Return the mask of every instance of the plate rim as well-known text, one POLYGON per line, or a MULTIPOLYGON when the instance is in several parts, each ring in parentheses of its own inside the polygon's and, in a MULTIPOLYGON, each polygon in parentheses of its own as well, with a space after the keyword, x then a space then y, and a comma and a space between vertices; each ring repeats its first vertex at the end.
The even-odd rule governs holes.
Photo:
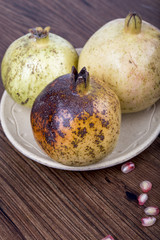
POLYGON ((3 93, 1 100, 0 107, 0 119, 2 128, 6 136, 11 143, 18 151, 31 160, 32 160, 38 163, 46 166, 49 167, 61 170, 76 171, 90 171, 103 169, 118 165, 123 163, 133 158, 138 155, 151 145, 155 139, 156 139, 159 134, 160 130, 160 123, 159 125, 147 140, 145 141, 136 148, 133 149, 129 152, 119 157, 115 158, 112 160, 104 162, 98 161, 100 162, 90 165, 77 167, 64 165, 55 161, 55 162, 51 160, 45 159, 34 154, 25 149, 25 148, 16 141, 10 132, 5 121, 5 117, 3 113, 4 111, 5 101, 7 97, 11 98, 7 92, 6 89, 3 93))

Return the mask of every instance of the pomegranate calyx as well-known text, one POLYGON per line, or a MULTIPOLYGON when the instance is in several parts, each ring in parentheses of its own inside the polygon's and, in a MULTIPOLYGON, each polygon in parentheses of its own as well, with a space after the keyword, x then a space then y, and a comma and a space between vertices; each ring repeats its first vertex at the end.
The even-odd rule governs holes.
POLYGON ((75 67, 73 65, 71 73, 71 88, 72 92, 76 93, 80 95, 86 94, 87 90, 88 92, 89 82, 89 74, 84 66, 79 73, 77 71, 75 67))
POLYGON ((135 34, 137 34, 141 32, 142 19, 140 15, 135 12, 130 12, 125 19, 125 25, 124 29, 126 33, 135 34))
POLYGON ((43 29, 42 27, 40 27, 32 28, 28 30, 31 34, 30 37, 30 38, 34 38, 39 39, 46 38, 48 36, 50 29, 50 27, 48 26, 43 29))

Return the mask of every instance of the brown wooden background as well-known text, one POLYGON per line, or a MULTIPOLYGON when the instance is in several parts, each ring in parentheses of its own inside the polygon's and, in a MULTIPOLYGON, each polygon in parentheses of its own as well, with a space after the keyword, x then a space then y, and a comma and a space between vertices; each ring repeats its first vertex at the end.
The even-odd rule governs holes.
MULTIPOLYGON (((0 177, 1 211, 1 219, 0 240, 35 240, 50 239, 60 240, 100 240, 110 233, 117 240, 156 240, 160 239, 160 220, 158 215, 158 221, 154 226, 147 228, 141 226, 140 220, 144 215, 143 211, 144 207, 138 206, 136 198, 141 192, 139 188, 139 184, 142 180, 147 179, 153 183, 153 188, 149 195, 149 199, 145 206, 154 205, 160 206, 160 138, 158 137, 149 148, 132 160, 136 165, 136 170, 127 175, 123 174, 120 170, 121 165, 106 169, 89 172, 70 172, 48 168, 32 161, 21 154, 12 146, 5 136, 0 125, 0 177)), ((108 21, 120 17, 125 17, 128 12, 133 10, 139 12, 144 20, 148 21, 160 28, 160 0, 136 0, 132 1, 128 0, 57 0, 0 0, 0 62, 10 43, 27 32, 30 27, 51 25, 51 31, 67 39, 76 47, 82 47, 90 36, 100 27, 108 21)), ((4 89, 0 81, 0 98, 4 89)))

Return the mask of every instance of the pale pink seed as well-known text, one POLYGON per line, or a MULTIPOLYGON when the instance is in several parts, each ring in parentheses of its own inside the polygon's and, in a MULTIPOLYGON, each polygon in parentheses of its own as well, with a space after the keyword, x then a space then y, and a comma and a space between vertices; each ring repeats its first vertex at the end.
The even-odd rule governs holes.
POLYGON ((121 166, 121 171, 124 173, 128 173, 134 170, 135 168, 135 164, 132 162, 128 162, 124 164, 121 166))
POLYGON ((114 240, 114 238, 110 235, 107 236, 101 240, 114 240))
POLYGON ((147 192, 151 190, 152 186, 152 183, 150 181, 144 180, 146 181, 142 181, 140 184, 140 188, 141 188, 143 192, 147 192))
POLYGON ((146 215, 150 215, 155 216, 159 214, 159 208, 155 206, 151 206, 146 208, 145 207, 144 211, 146 215))
POLYGON ((147 226, 145 227, 151 226, 156 222, 156 218, 154 217, 145 217, 147 218, 143 218, 141 219, 142 225, 143 226, 147 226))
POLYGON ((148 199, 148 195, 145 193, 143 193, 139 195, 138 200, 139 205, 144 205, 144 204, 148 199))

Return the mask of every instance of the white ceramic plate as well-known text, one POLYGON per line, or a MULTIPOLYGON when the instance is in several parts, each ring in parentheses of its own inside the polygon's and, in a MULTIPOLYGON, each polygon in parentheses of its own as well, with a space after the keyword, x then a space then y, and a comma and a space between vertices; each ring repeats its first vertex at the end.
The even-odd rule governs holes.
MULTIPOLYGON (((121 130, 119 139, 115 149, 111 154, 99 162, 95 164, 89 166, 79 167, 72 167, 63 165, 53 160, 43 152, 37 144, 34 138, 31 127, 30 122, 30 109, 24 107, 14 102, 7 93, 6 90, 2 96, 1 105, 1 110, 0 114, 2 127, 7 137, 16 149, 29 158, 41 164, 51 167, 59 169, 76 171, 80 171, 95 170, 110 167, 124 162, 132 158, 137 155, 148 147, 156 138, 160 132, 160 101, 155 104, 150 108, 144 111, 138 113, 130 114, 123 114, 122 119, 121 130)), ((80 53, 81 49, 79 48, 76 52, 80 53)))
POLYGON ((37 144, 32 133, 30 122, 30 109, 24 107, 14 102, 9 95, 5 91, 2 97, 1 104, 1 121, 2 127, 7 137, 16 149, 29 158, 41 164, 54 168, 66 170, 79 171, 83 171, 100 169, 110 167, 124 162, 132 158, 137 155, 144 150, 153 142, 160 132, 160 100, 150 108, 147 109, 147 110, 136 113, 122 115, 122 122, 120 136, 116 147, 114 151, 108 156, 99 162, 95 164, 89 166, 79 167, 72 167, 63 165, 51 159, 43 152, 37 144))

